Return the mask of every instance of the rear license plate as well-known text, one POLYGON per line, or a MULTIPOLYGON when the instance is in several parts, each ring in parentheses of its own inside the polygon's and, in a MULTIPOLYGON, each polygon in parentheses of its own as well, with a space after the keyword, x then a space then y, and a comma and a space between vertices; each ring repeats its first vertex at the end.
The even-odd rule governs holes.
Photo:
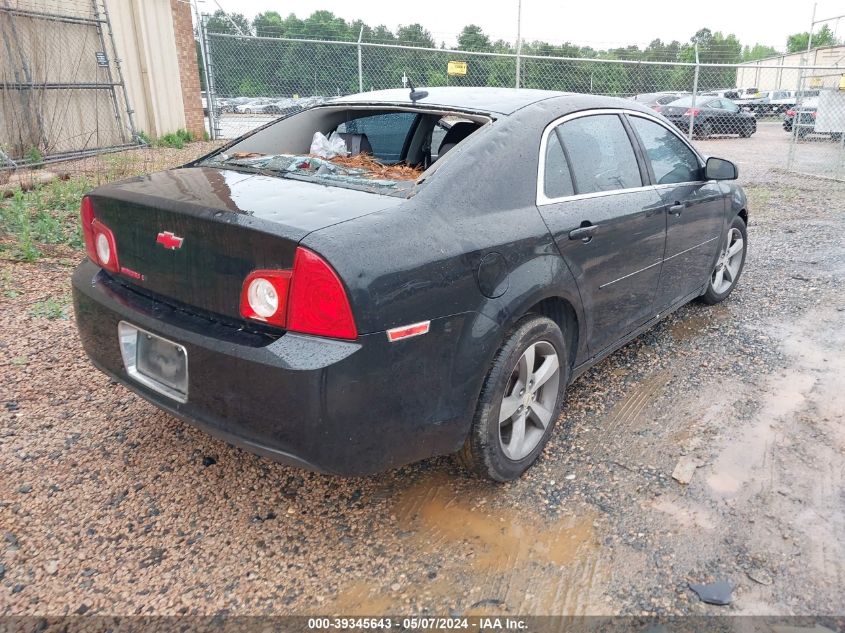
POLYGON ((151 333, 125 322, 121 321, 118 326, 118 333, 124 365, 128 375, 136 381, 179 402, 187 402, 188 378, 187 352, 184 346, 151 333))

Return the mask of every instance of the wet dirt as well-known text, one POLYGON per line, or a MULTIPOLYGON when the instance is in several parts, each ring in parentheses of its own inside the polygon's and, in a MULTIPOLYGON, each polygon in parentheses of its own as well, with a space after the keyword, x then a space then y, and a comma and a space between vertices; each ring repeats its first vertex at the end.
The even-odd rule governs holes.
MULTIPOLYGON (((456 486, 454 480, 440 472, 415 484, 403 492, 390 510, 404 543, 420 561, 438 561, 437 570, 427 573, 425 582, 410 586, 401 584, 394 592, 399 603, 411 596, 420 604, 437 604, 446 612, 474 615, 503 612, 545 614, 588 614, 596 611, 591 601, 596 600, 608 570, 601 558, 600 546, 593 525, 593 514, 550 519, 535 512, 498 507, 498 487, 456 486)), ((325 606, 336 613, 384 613, 390 602, 379 585, 356 582, 340 591, 338 600, 325 606)))

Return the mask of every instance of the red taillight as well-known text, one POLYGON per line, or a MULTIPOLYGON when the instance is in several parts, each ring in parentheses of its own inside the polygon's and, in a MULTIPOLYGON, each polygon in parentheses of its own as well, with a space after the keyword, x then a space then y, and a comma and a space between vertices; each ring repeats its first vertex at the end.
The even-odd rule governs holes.
POLYGON ((246 318, 265 322, 297 332, 335 338, 357 339, 357 330, 344 286, 339 277, 324 259, 312 251, 299 247, 296 251, 293 270, 258 270, 251 273, 246 279, 243 286, 240 305, 241 314, 246 318))
POLYGON ((113 232, 104 224, 95 217, 93 206, 90 200, 86 195, 82 200, 80 213, 83 233, 87 254, 90 259, 105 269, 114 272, 120 272, 116 243, 113 232))
POLYGON ((357 339, 357 331, 348 298, 341 280, 328 263, 315 253, 300 247, 296 253, 290 291, 288 311, 288 329, 303 333, 347 339, 357 339))
POLYGON ((80 213, 82 229, 87 256, 94 262, 98 261, 96 254, 94 242, 94 236, 92 226, 94 219, 93 205, 87 196, 82 198, 80 213))
POLYGON ((817 114, 814 110, 813 112, 810 113, 812 118, 815 119, 817 114))
POLYGON ((794 117, 796 113, 795 110, 790 109, 786 111, 786 115, 790 117, 794 117))
POLYGON ((252 272, 245 280, 242 291, 240 305, 241 314, 246 318, 265 322, 282 327, 286 325, 288 293, 291 275, 291 271, 287 270, 278 271, 268 270, 258 270, 252 272))
POLYGON ((661 108, 661 105, 657 104, 656 104, 652 106, 653 110, 660 112, 661 108))
POLYGON ((684 116, 693 117, 698 116, 700 113, 700 109, 696 108, 690 108, 685 112, 684 116))

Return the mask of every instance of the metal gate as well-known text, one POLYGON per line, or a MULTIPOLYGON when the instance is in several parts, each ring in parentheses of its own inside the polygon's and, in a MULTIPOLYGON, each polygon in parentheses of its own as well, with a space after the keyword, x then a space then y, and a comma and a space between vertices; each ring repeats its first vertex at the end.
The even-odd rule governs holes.
POLYGON ((105 0, 80 0, 58 3, 41 0, 0 0, 0 168, 56 161, 134 145, 138 142, 119 59, 117 55, 105 0))

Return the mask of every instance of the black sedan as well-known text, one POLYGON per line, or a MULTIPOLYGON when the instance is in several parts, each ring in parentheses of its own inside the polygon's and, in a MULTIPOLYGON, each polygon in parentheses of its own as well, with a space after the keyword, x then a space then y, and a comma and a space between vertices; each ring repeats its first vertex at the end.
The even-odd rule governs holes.
POLYGON ((538 458, 562 411, 565 390, 575 377, 690 300, 719 303, 733 291, 745 262, 747 206, 733 163, 717 158, 704 159, 679 133, 649 109, 627 100, 533 90, 438 88, 413 93, 397 90, 353 95, 316 106, 271 123, 189 165, 100 187, 84 197, 81 212, 88 257, 73 273, 73 293, 78 329, 86 352, 99 369, 159 407, 227 441, 282 462, 331 473, 368 474, 436 455, 457 453, 470 470, 499 481, 516 478, 538 458))
POLYGON ((657 93, 646 93, 634 95, 631 99, 643 105, 650 107, 655 111, 660 112, 663 107, 685 96, 687 93, 667 92, 661 92, 657 93))
POLYGON ((748 138, 756 132, 756 118, 751 114, 741 111, 740 107, 731 100, 720 97, 698 96, 693 103, 693 97, 684 97, 665 106, 660 111, 666 118, 685 132, 689 131, 690 121, 693 120, 693 134, 701 138, 708 138, 714 135, 736 134, 743 138, 748 138))

